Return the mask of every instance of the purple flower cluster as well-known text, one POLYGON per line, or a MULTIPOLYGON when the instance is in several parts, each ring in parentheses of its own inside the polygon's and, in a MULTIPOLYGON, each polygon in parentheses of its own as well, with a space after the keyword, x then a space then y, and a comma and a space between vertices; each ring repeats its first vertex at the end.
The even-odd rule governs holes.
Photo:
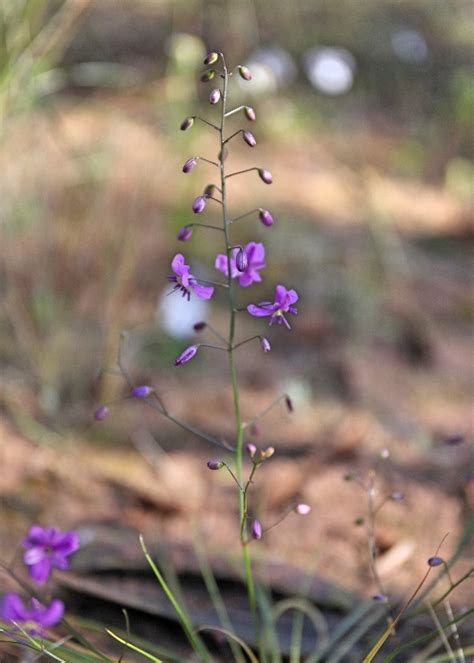
MULTIPOLYGON (((22 543, 24 549, 23 560, 28 570, 31 579, 38 585, 44 585, 49 578, 54 568, 65 570, 69 568, 69 557, 79 549, 79 538, 77 533, 73 531, 60 532, 57 528, 43 528, 38 525, 33 525, 22 543)), ((60 622, 64 614, 65 607, 63 601, 54 598, 46 607, 35 598, 31 598, 29 605, 25 604, 21 597, 14 593, 6 593, 0 602, 0 619, 8 623, 19 624, 31 634, 41 633, 42 629, 56 625, 60 622)))

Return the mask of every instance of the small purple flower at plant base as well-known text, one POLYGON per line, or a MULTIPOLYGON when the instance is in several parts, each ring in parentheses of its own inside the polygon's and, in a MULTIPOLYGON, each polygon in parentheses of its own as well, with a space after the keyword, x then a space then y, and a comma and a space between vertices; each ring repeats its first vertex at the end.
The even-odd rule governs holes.
POLYGON ((94 415, 94 419, 97 421, 101 421, 106 418, 109 412, 109 408, 105 405, 101 405, 95 410, 94 415))
POLYGON ((267 184, 272 184, 273 180, 272 174, 268 170, 264 169, 258 169, 258 173, 263 182, 267 184))
POLYGON ((271 227, 273 225, 274 221, 272 214, 267 210, 265 209, 260 209, 259 214, 259 218, 263 225, 267 227, 271 227))
MULTIPOLYGON (((265 258, 265 249, 262 243, 249 242, 244 248, 243 251, 247 259, 247 266, 244 271, 240 271, 237 267, 236 260, 238 252, 243 250, 239 247, 232 250, 231 263, 231 278, 239 278, 239 284, 243 287, 247 287, 256 282, 261 282, 262 278, 257 271, 266 267, 265 258)), ((215 261, 215 268, 219 271, 226 275, 228 274, 228 263, 227 256, 223 254, 217 254, 215 261)))
POLYGON ((50 575, 52 568, 57 568, 61 570, 66 570, 69 566, 68 557, 78 550, 79 546, 79 537, 77 533, 73 531, 61 532, 55 528, 43 528, 37 525, 33 525, 30 529, 26 538, 23 540, 22 545, 26 550, 23 556, 24 563, 28 566, 29 574, 32 580, 39 584, 44 584, 50 575))
POLYGON ((150 387, 146 385, 140 385, 131 389, 131 395, 135 398, 147 398, 152 393, 153 389, 150 387))
POLYGON ((430 557, 427 561, 427 564, 431 567, 436 567, 444 564, 445 563, 444 559, 438 556, 432 556, 434 557, 430 557))
POLYGON ((179 366, 190 361, 197 353, 199 345, 192 345, 185 349, 175 360, 174 365, 179 366))
POLYGON ((219 56, 218 53, 214 52, 209 52, 204 61, 204 65, 208 66, 209 65, 213 64, 217 61, 219 56))
POLYGON ((260 540, 262 538, 263 534, 263 530, 262 525, 259 520, 255 519, 252 524, 251 528, 251 532, 252 538, 256 540, 260 540))
POLYGON ((249 69, 244 65, 239 65, 238 70, 240 75, 244 80, 248 81, 252 79, 252 75, 249 69))
POLYGON ((193 126, 195 118, 191 116, 186 118, 183 121, 180 126, 180 128, 182 131, 186 131, 188 129, 193 126))
POLYGON ((255 147, 257 143, 257 142, 253 134, 249 131, 244 131, 242 135, 243 136, 243 140, 251 147, 255 147))
POLYGON ((217 470, 221 469, 224 465, 224 462, 220 460, 216 459, 212 459, 207 462, 207 467, 211 470, 217 470))
POLYGON ((308 515, 311 511, 311 506, 307 504, 302 503, 297 505, 294 509, 295 513, 299 515, 308 515))
POLYGON ((256 121, 256 115, 255 111, 252 107, 247 106, 244 108, 244 112, 246 117, 249 121, 256 121))
POLYGON ((255 444, 251 443, 247 443, 245 446, 245 450, 248 455, 252 458, 254 457, 257 451, 257 448, 255 444))
POLYGON ((298 301, 299 297, 295 290, 287 290, 285 286, 281 285, 277 285, 275 291, 274 302, 264 301, 257 305, 251 304, 247 306, 247 310, 252 316, 259 317, 270 317, 269 325, 271 326, 274 322, 285 325, 288 329, 292 329, 286 318, 285 314, 289 313, 293 315, 297 315, 297 310, 293 305, 298 301))
POLYGON ((191 238, 193 234, 193 230, 191 226, 187 225, 187 226, 182 227, 177 234, 177 239, 180 241, 187 241, 191 238))
POLYGON ((189 302, 191 292, 190 288, 195 292, 196 296, 201 299, 210 299, 214 292, 214 288, 212 287, 201 285, 190 272, 190 268, 189 265, 185 264, 185 257, 181 254, 176 254, 173 259, 171 265, 174 275, 167 276, 169 281, 176 284, 173 289, 172 293, 177 290, 181 291, 183 296, 186 296, 189 302))
POLYGON ((199 158, 193 157, 192 157, 185 162, 182 168, 183 173, 188 173, 192 171, 195 167, 197 165, 198 159, 199 158))
POLYGON ((192 209, 195 214, 199 214, 203 212, 206 206, 206 196, 199 196, 194 199, 192 206, 192 209))
POLYGON ((212 90, 209 96, 209 101, 211 105, 215 105, 220 101, 221 97, 221 93, 220 89, 216 88, 217 89, 212 90))
POLYGON ((58 599, 53 599, 48 606, 44 606, 35 598, 31 599, 30 608, 26 607, 20 596, 14 593, 6 593, 0 603, 0 618, 5 622, 13 622, 22 626, 31 635, 40 634, 45 627, 51 627, 56 625, 62 620, 65 609, 64 603, 58 599))
POLYGON ((262 349, 264 353, 267 353, 271 351, 271 345, 267 338, 265 337, 261 337, 260 340, 260 344, 262 349))

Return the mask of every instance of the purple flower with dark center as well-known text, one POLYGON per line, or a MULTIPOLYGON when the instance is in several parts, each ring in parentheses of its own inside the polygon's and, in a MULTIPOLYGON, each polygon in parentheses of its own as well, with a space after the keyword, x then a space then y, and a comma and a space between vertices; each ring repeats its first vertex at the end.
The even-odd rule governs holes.
POLYGON ((168 280, 175 284, 172 293, 178 290, 182 292, 182 297, 186 296, 189 302, 191 293, 190 288, 194 291, 198 298, 203 299, 210 299, 214 292, 214 288, 212 287, 201 285, 194 276, 190 273, 190 269, 189 265, 185 264, 185 257, 181 254, 176 254, 173 259, 171 265, 174 275, 169 275, 168 280))
POLYGON ((275 291, 274 302, 265 301, 261 302, 257 305, 253 304, 247 305, 247 310, 252 316, 259 317, 270 317, 269 325, 271 326, 275 321, 279 324, 284 324, 288 329, 292 329, 284 314, 289 313, 293 315, 297 315, 297 309, 293 305, 298 301, 299 297, 295 290, 287 290, 285 286, 281 285, 277 285, 275 291))
POLYGON ((66 570, 69 566, 68 557, 79 549, 79 537, 77 533, 73 531, 61 532, 55 528, 43 528, 37 525, 33 525, 30 529, 27 536, 22 543, 26 551, 23 556, 23 561, 29 568, 29 574, 33 581, 39 584, 44 584, 49 577, 52 569, 55 567, 61 570, 66 570))
MULTIPOLYGON (((242 249, 239 247, 232 249, 231 262, 231 278, 239 278, 239 284, 243 287, 248 287, 254 282, 261 282, 262 278, 257 271, 266 267, 265 258, 265 249, 263 243, 250 242, 242 249), (237 266, 237 255, 242 251, 245 255, 247 263, 244 271, 240 271, 237 266)), ((228 260, 226 255, 222 254, 217 254, 215 262, 215 268, 219 271, 226 275, 228 274, 228 260)))
POLYGON ((6 622, 14 622, 23 625, 26 631, 32 635, 40 633, 43 628, 57 625, 63 617, 65 608, 64 603, 58 599, 53 599, 48 606, 44 606, 35 598, 31 598, 30 609, 25 605, 20 596, 14 593, 6 593, 0 603, 0 618, 6 622))

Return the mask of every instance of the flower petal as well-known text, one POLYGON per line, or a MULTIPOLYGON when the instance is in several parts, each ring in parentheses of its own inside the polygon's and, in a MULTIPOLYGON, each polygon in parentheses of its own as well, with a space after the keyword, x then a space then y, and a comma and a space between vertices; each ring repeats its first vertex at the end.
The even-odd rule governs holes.
POLYGON ((215 268, 220 272, 226 275, 228 274, 228 260, 226 255, 222 254, 218 254, 215 259, 215 268))
POLYGON ((205 286, 200 284, 196 281, 190 282, 190 285, 199 299, 206 299, 204 300, 210 299, 213 295, 214 291, 214 287, 205 286))
POLYGON ((44 546, 35 546, 26 551, 23 556, 23 560, 26 565, 29 566, 37 564, 43 560, 47 555, 46 555, 44 546))
POLYGON ((51 562, 49 557, 45 556, 42 560, 35 564, 29 566, 29 574, 32 580, 38 584, 44 584, 48 578, 50 574, 51 570, 51 562))
POLYGON ((257 305, 251 304, 247 306, 247 310, 250 315, 257 317, 262 317, 271 316, 273 312, 272 306, 269 302, 267 306, 257 305))
POLYGON ((35 546, 42 545, 46 544, 47 538, 47 530, 38 525, 32 525, 29 530, 27 536, 22 543, 23 547, 28 548, 35 546))
POLYGON ((4 596, 0 604, 0 616, 3 621, 24 621, 30 618, 30 614, 19 595, 12 593, 6 593, 4 596))
POLYGON ((41 607, 38 611, 35 616, 35 621, 36 621, 43 626, 53 626, 59 623, 63 617, 65 610, 65 606, 63 602, 58 599, 53 599, 49 606, 45 608, 41 607))
POLYGON ((70 555, 77 551, 79 547, 79 537, 76 531, 67 531, 66 532, 60 533, 58 532, 53 545, 54 551, 64 556, 70 555))

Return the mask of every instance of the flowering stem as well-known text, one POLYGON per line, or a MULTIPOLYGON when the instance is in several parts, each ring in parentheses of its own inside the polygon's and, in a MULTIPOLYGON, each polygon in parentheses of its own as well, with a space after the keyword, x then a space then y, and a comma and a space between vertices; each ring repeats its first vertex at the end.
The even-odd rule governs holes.
POLYGON ((208 121, 203 118, 199 117, 200 116, 195 116, 194 118, 195 120, 199 120, 204 123, 218 131, 219 131, 219 127, 208 121))
POLYGON ((227 175, 224 177, 228 178, 241 174, 257 170, 258 172, 259 168, 257 167, 253 167, 251 168, 250 168, 234 172, 227 175))
POLYGON ((255 335, 245 340, 240 342, 237 344, 233 346, 233 350, 235 350, 240 347, 256 339, 260 339, 263 337, 260 335, 255 335))
MULTIPOLYGON (((241 415, 240 400, 234 351, 235 327, 235 291, 230 268, 227 275, 229 288, 229 325, 228 352, 231 377, 236 429, 236 446, 235 453, 236 479, 240 487, 242 478, 243 425, 241 415)), ((221 109, 220 138, 220 168, 222 199, 222 216, 225 239, 225 249, 229 266, 231 263, 231 256, 232 246, 228 224, 225 164, 224 155, 225 133, 225 124, 228 84, 229 76, 223 54, 221 54, 224 74, 221 109)), ((257 611, 255 589, 246 533, 246 493, 239 489, 240 536, 241 540, 245 579, 250 608, 258 637, 257 611)))
POLYGON ((234 137, 242 133, 243 133, 244 130, 242 129, 240 129, 238 130, 232 134, 227 138, 225 139, 224 144, 228 142, 234 137))
POLYGON ((196 222, 194 223, 187 224, 187 227, 191 227, 195 226, 202 227, 210 229, 217 230, 221 232, 223 232, 223 229, 217 226, 209 225, 211 224, 205 224, 196 222))
POLYGON ((245 107, 246 106, 242 105, 240 106, 239 106, 230 111, 226 112, 225 115, 226 118, 245 108, 245 107))
POLYGON ((239 220, 251 215, 256 212, 260 212, 260 208, 255 208, 228 221, 229 224, 233 223, 239 220))
POLYGON ((197 159, 198 159, 205 162, 213 165, 217 167, 219 167, 219 165, 217 162, 213 161, 201 156, 197 157, 197 159))

